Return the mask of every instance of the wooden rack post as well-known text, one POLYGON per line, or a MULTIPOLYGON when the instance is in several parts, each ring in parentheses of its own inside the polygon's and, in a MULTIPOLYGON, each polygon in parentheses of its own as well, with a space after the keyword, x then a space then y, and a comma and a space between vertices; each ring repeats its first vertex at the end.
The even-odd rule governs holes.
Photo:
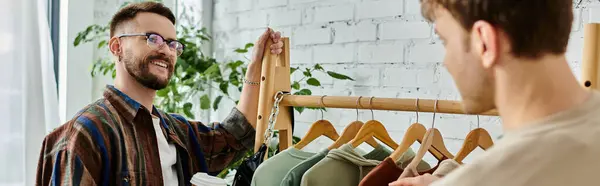
MULTIPOLYGON (((282 53, 278 55, 271 54, 269 48, 265 49, 262 65, 260 90, 255 141, 254 149, 257 151, 264 140, 264 133, 268 126, 268 122, 274 102, 274 97, 278 91, 284 91, 288 92, 291 90, 290 73, 289 38, 283 36, 282 40, 284 44, 282 53)), ((291 118, 289 110, 289 107, 281 106, 274 129, 279 131, 280 150, 287 149, 292 142, 291 118)), ((273 42, 269 39, 266 46, 270 46, 273 42)))
POLYGON ((600 83, 600 76, 598 72, 600 56, 600 24, 596 23, 589 23, 584 25, 584 42, 582 68, 582 72, 581 83, 586 87, 591 89, 598 90, 600 87, 598 84, 600 83))

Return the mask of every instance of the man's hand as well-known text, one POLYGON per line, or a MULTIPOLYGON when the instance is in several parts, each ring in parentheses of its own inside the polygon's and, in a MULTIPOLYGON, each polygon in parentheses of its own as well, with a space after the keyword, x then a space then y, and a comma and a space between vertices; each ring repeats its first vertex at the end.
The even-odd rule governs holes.
POLYGON ((282 52, 283 42, 279 39, 281 39, 281 34, 280 32, 276 32, 269 28, 267 28, 267 29, 260 37, 255 43, 253 52, 252 57, 252 62, 258 62, 258 63, 262 62, 264 51, 266 47, 267 40, 270 39, 274 42, 273 43, 272 45, 268 47, 272 54, 279 54, 282 52))
POLYGON ((425 174, 420 176, 408 178, 404 178, 394 182, 390 183, 389 186, 427 186, 431 184, 433 182, 441 178, 439 178, 430 174, 425 174))
POLYGON ((269 28, 267 29, 260 37, 255 43, 252 54, 251 61, 246 74, 246 78, 251 81, 258 81, 261 74, 261 69, 264 51, 269 49, 272 54, 280 54, 283 49, 283 41, 281 41, 281 32, 276 32, 269 28), (267 42, 270 38, 273 42, 270 46, 266 46, 267 42))

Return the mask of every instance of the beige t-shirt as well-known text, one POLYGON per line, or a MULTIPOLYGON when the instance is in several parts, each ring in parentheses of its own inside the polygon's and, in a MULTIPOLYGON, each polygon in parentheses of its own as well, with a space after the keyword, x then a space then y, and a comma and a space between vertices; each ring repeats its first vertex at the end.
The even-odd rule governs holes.
POLYGON ((477 158, 471 163, 465 164, 443 178, 433 183, 434 186, 563 186, 567 185, 574 186, 600 185, 600 136, 600 94, 595 92, 585 103, 569 110, 561 112, 545 118, 525 128, 507 133, 494 146, 477 158))

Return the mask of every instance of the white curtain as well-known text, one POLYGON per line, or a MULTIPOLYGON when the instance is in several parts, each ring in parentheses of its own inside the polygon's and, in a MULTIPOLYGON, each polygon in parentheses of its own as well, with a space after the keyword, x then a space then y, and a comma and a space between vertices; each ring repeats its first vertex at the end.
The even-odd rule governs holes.
POLYGON ((0 73, 0 185, 34 185, 35 176, 42 140, 49 130, 59 125, 57 93, 52 60, 52 51, 46 14, 47 10, 47 0, 1 0, 0 15, 0 73))

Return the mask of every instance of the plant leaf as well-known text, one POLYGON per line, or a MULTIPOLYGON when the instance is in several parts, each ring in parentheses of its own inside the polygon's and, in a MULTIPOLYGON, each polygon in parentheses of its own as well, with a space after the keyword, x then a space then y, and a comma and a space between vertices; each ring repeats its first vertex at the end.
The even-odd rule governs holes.
POLYGON ((293 74, 296 70, 300 69, 297 67, 293 67, 291 68, 290 69, 290 74, 293 74))
POLYGON ((193 118, 194 116, 191 111, 192 105, 193 107, 192 103, 188 103, 190 102, 186 103, 183 106, 183 111, 186 116, 186 117, 193 118))
POLYGON ((100 41, 97 48, 101 48, 105 46, 107 43, 107 41, 105 40, 101 40, 103 41, 100 41))
POLYGON ((162 89, 158 91, 157 92, 157 96, 162 97, 167 97, 169 92, 169 88, 168 87, 163 89, 162 89))
POLYGON ((296 81, 295 80, 291 86, 293 89, 298 90, 300 89, 300 85, 299 82, 296 81))
POLYGON ((248 43, 245 45, 245 49, 248 49, 254 46, 254 44, 252 43, 248 43))
POLYGON ((308 89, 303 89, 299 91, 294 93, 294 95, 312 95, 312 91, 308 89))
POLYGON ((217 74, 220 73, 219 68, 219 64, 215 63, 216 64, 213 64, 203 72, 206 75, 210 77, 212 77, 212 76, 217 74))
POLYGON ((211 102, 207 94, 204 94, 200 99, 201 109, 205 110, 210 108, 211 104, 211 102))
POLYGON ((83 36, 81 35, 84 33, 78 33, 78 34, 75 39, 73 44, 75 47, 79 45, 83 36))
POLYGON ((355 80, 345 75, 341 74, 331 71, 327 71, 327 74, 332 77, 336 79, 345 80, 349 80, 353 81, 355 80))
POLYGON ((314 69, 321 71, 324 71, 324 68, 319 64, 315 64, 314 69))
POLYGON ((220 90, 226 95, 228 95, 228 91, 229 83, 227 82, 221 82, 219 86, 220 90))
POLYGON ((305 107, 294 107, 295 110, 300 113, 300 114, 304 111, 305 107))
POLYGON ((314 86, 321 86, 321 85, 320 81, 314 78, 310 78, 307 80, 307 84, 314 86))
POLYGON ((308 71, 304 71, 303 74, 307 77, 312 77, 312 75, 309 69, 306 70, 308 71))
POLYGON ((249 51, 247 49, 243 49, 239 48, 233 51, 237 52, 235 53, 240 53, 241 54, 246 53, 249 51))
POLYGON ((244 64, 244 62, 240 60, 236 60, 238 61, 228 63, 227 66, 228 66, 233 70, 234 70, 240 66, 244 64))
POLYGON ((223 97, 224 96, 219 96, 214 100, 213 105, 213 109, 216 111, 218 108, 218 106, 221 101, 223 97))

